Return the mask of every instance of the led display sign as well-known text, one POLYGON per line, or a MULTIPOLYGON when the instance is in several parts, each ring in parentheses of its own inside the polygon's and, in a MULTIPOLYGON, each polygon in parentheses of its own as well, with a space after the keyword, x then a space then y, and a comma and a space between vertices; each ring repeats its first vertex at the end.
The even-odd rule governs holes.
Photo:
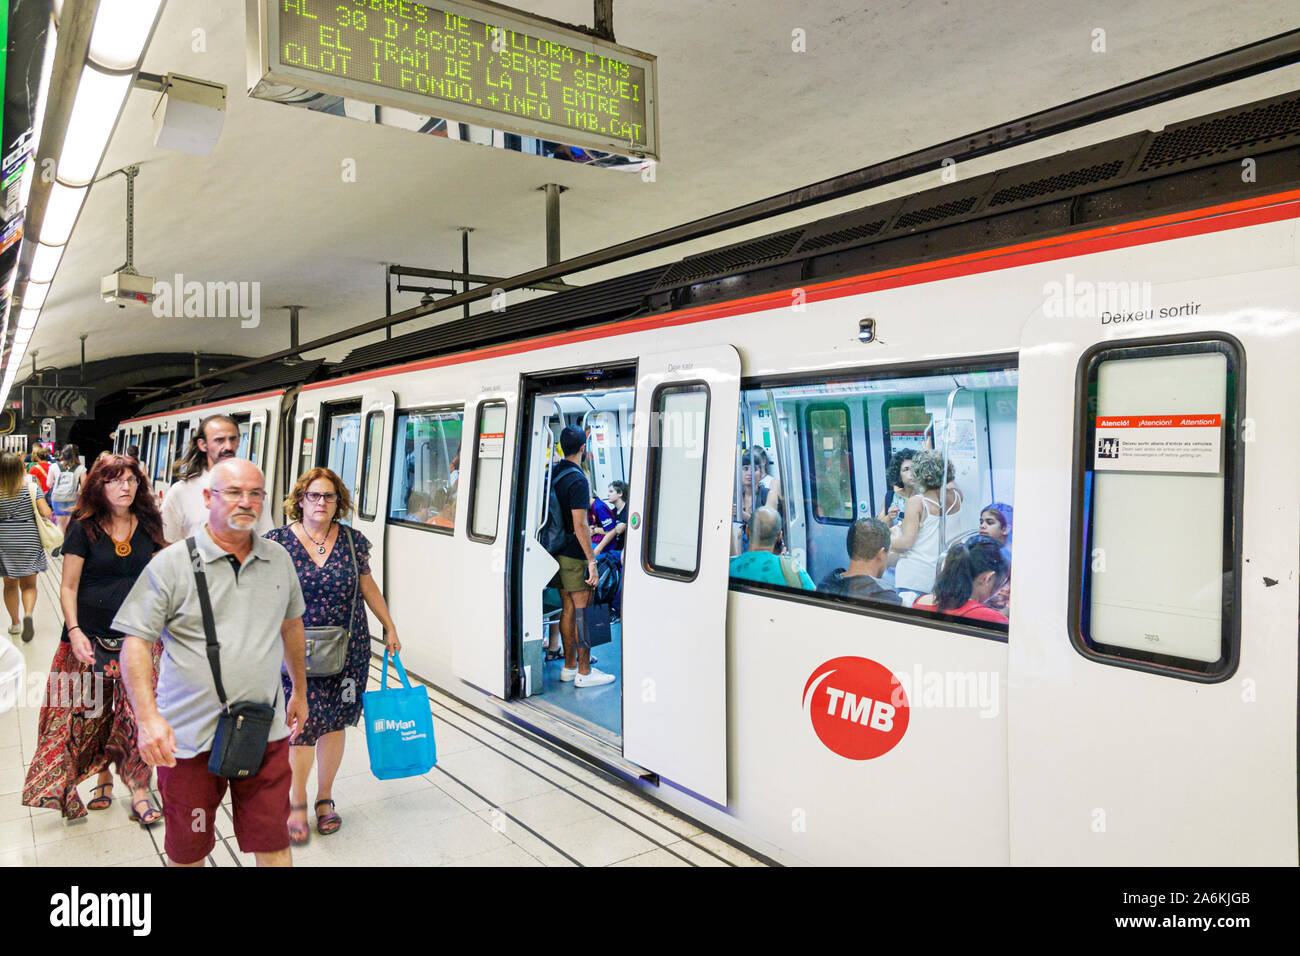
POLYGON ((259 64, 250 62, 250 93, 254 96, 276 84, 404 109, 409 111, 632 156, 659 157, 656 106, 656 58, 494 4, 471 2, 441 2, 436 7, 403 0, 249 0, 249 14, 257 14, 259 64))

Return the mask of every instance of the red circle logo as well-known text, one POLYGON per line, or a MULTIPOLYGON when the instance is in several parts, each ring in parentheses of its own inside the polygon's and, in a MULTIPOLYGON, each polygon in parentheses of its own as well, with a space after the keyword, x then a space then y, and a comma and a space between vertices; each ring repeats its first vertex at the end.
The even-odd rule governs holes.
POLYGON ((816 735, 830 750, 848 759, 865 760, 881 756, 897 745, 906 731, 909 718, 909 703, 902 684, 889 669, 874 661, 858 657, 840 657, 828 661, 818 667, 808 679, 803 692, 803 709, 809 716, 816 735))

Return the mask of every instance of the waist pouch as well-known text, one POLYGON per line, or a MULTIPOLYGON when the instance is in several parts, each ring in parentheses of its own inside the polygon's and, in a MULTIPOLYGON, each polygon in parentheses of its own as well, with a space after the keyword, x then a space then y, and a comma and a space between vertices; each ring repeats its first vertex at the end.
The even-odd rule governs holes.
POLYGON ((249 702, 239 702, 228 705, 220 715, 208 765, 209 773, 229 778, 242 778, 254 776, 259 770, 264 757, 275 712, 274 706, 249 702))
POLYGON ((107 679, 115 679, 120 678, 120 652, 124 642, 124 638, 112 638, 93 636, 91 640, 94 657, 93 672, 107 679))

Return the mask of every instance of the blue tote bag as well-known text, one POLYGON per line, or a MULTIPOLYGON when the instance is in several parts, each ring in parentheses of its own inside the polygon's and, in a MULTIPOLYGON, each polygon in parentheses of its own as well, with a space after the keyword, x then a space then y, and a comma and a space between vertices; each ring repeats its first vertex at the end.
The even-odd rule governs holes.
POLYGON ((377 779, 395 779, 425 774, 436 764, 436 751, 430 705, 426 687, 412 687, 397 653, 391 656, 404 687, 388 688, 388 655, 386 651, 383 665, 381 689, 363 693, 363 711, 371 770, 377 779))

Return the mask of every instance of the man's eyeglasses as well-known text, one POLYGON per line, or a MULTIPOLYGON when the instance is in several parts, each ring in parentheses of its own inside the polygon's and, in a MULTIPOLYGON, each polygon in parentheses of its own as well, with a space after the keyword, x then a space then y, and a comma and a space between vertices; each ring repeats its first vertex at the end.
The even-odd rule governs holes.
POLYGON ((226 502, 235 503, 241 500, 246 496, 253 502, 262 502, 266 496, 266 492, 262 489, 241 489, 231 488, 215 489, 211 489, 211 491, 220 495, 226 502))
POLYGON ((126 487, 130 487, 135 486, 139 483, 137 478, 131 475, 127 475, 116 478, 106 480, 104 484, 126 487))
POLYGON ((318 503, 323 502, 331 504, 338 500, 338 495, 335 493, 305 492, 304 495, 305 499, 312 503, 318 503))

